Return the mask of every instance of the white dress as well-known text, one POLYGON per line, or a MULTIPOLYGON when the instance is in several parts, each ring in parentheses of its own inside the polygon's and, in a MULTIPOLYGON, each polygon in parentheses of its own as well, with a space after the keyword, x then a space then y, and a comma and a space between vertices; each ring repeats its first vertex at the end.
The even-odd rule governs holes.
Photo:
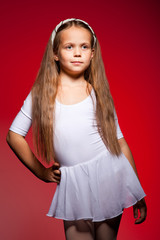
MULTIPOLYGON (((91 219, 93 221, 100 221, 118 216, 123 212, 124 208, 128 208, 146 196, 146 195, 130 163, 123 153, 118 157, 111 154, 106 147, 101 138, 98 132, 95 118, 96 100, 95 93, 92 87, 91 95, 93 96, 94 104, 93 103, 90 95, 84 100, 78 103, 70 105, 61 104, 56 98, 55 119, 54 144, 56 159, 60 164, 61 178, 60 183, 57 185, 47 216, 67 220, 91 219)), ((13 131, 25 137, 32 123, 31 108, 32 110, 31 93, 29 93, 20 111, 15 118, 10 128, 13 131)), ((119 126, 116 111, 115 112, 115 120, 117 128, 117 139, 124 137, 119 126)))

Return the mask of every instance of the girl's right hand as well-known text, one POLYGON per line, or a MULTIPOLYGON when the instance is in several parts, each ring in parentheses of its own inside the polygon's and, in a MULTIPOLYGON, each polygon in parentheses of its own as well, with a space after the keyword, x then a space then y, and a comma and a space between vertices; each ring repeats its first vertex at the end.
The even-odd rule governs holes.
POLYGON ((58 184, 60 183, 61 173, 61 171, 59 169, 60 166, 58 162, 55 162, 51 167, 47 168, 45 168, 43 172, 43 177, 42 175, 41 180, 43 180, 45 182, 54 182, 58 184))

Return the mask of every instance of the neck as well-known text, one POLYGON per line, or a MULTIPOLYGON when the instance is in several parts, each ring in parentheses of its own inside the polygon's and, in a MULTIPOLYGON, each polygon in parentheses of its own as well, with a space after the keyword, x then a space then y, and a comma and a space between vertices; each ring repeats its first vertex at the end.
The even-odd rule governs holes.
POLYGON ((71 86, 75 87, 73 86, 78 86, 85 83, 86 81, 84 78, 84 73, 83 75, 81 74, 72 76, 65 73, 60 72, 58 82, 59 80, 59 85, 66 85, 71 86))

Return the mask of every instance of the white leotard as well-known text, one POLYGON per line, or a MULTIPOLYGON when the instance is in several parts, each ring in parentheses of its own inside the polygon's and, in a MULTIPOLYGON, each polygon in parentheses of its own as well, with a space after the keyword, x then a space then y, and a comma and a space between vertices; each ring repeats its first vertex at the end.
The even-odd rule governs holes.
MULTIPOLYGON (((54 141, 54 147, 56 156, 56 160, 60 163, 61 177, 61 182, 57 186, 56 191, 54 196, 47 216, 68 220, 83 219, 91 219, 94 221, 99 221, 116 216, 122 213, 123 209, 132 205, 146 195, 143 190, 138 179, 129 162, 123 153, 118 157, 109 153, 98 132, 95 117, 95 113, 96 99, 94 90, 92 89, 91 94, 93 98, 93 103, 90 95, 84 100, 78 103, 70 105, 61 104, 56 98, 55 105, 55 112, 54 141)), ((32 124, 32 103, 31 94, 30 92, 20 110, 9 129, 25 137, 32 124)), ((116 111, 114 111, 117 130, 117 139, 124 137, 119 126, 116 111)))
MULTIPOLYGON (((57 158, 62 166, 71 166, 83 162, 90 160, 100 153, 106 151, 106 147, 103 142, 98 132, 94 114, 95 112, 95 107, 93 106, 90 94, 86 99, 78 103, 70 105, 66 105, 62 104, 56 99, 56 105, 55 118, 56 116, 55 124, 55 128, 54 141, 55 151, 57 158)), ((32 120, 32 114, 31 116, 32 109, 31 92, 27 97, 20 111, 13 122, 9 129, 21 135, 26 136, 28 131, 31 126, 32 120)), ((117 128, 117 139, 124 137, 119 126, 116 111, 115 113, 115 120, 117 128)), ((95 102, 95 94, 93 88, 91 93, 95 102)))

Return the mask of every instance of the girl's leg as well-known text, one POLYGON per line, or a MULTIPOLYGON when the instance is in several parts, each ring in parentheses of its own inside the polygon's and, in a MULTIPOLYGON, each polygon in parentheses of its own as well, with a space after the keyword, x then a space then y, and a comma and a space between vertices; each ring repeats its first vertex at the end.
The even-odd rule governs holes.
POLYGON ((94 240, 94 223, 90 220, 81 220, 69 221, 63 220, 65 233, 66 239, 67 240, 94 240))
POLYGON ((121 213, 120 215, 111 219, 109 219, 99 222, 94 222, 95 232, 96 240, 116 240, 117 238, 118 231, 122 215, 121 213))

